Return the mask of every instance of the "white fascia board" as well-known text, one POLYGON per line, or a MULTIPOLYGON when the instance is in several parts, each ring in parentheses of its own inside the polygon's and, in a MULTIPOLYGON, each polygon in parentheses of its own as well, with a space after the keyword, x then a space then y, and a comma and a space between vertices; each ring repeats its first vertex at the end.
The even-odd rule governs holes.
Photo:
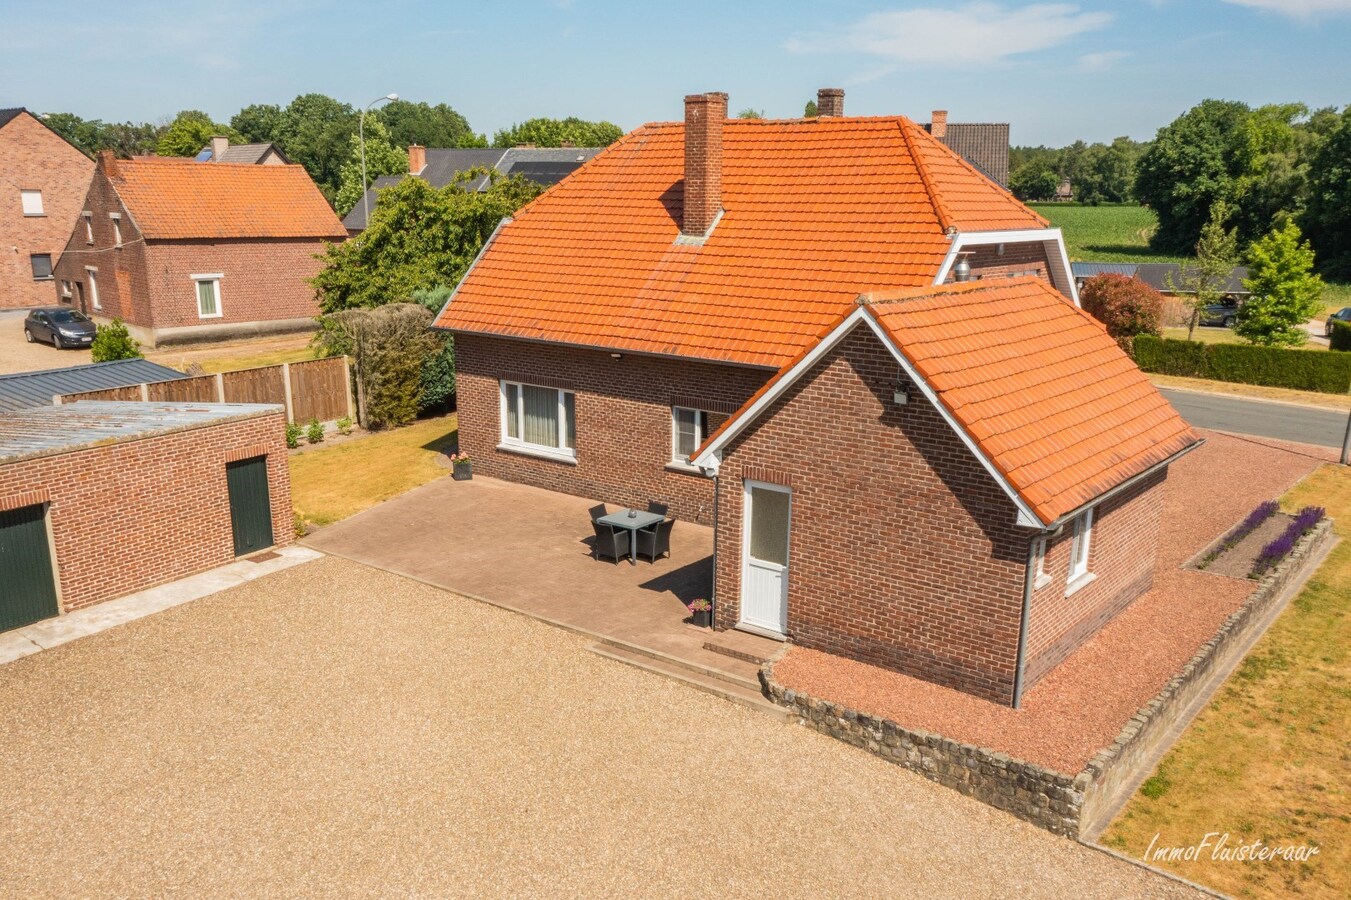
POLYGON ((435 324, 446 311, 457 295, 463 282, 468 279, 495 240, 502 229, 513 221, 513 217, 507 216, 500 221, 478 252, 463 276, 457 284, 441 309, 434 318, 432 328, 438 328, 435 324))
POLYGON ((1056 285, 1072 299, 1076 306, 1080 305, 1078 295, 1061 229, 1057 228, 1008 230, 973 232, 958 232, 951 238, 951 245, 934 281, 935 286, 945 283, 961 252, 975 246, 1041 242, 1045 248, 1051 269, 1052 278, 1056 285))
POLYGON ((692 461, 693 466, 714 467, 720 464, 722 449, 755 420, 787 390, 848 335, 860 321, 866 324, 896 360, 908 378, 919 390, 1010 499, 1017 510, 1016 525, 1045 530, 1047 526, 1034 512, 939 399, 936 393, 866 310, 862 305, 842 322, 748 409, 734 426, 723 433, 692 461), (717 453, 717 463, 712 461, 717 453))

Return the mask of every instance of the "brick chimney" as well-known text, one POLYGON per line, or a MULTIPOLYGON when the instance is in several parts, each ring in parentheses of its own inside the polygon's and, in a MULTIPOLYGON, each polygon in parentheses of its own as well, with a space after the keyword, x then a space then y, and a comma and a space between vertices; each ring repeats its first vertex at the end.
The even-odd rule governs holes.
POLYGON ((946 110, 934 110, 931 115, 931 119, 930 132, 933 137, 940 140, 944 140, 946 136, 947 126, 947 118, 948 114, 946 110))
POLYGON ((721 210, 721 194, 723 147, 722 135, 728 108, 728 94, 719 92, 689 95, 685 97, 684 190, 681 233, 690 237, 703 237, 707 235, 721 210))
POLYGON ((210 141, 211 157, 212 161, 219 161, 221 157, 229 145, 229 141, 228 137, 216 135, 218 136, 212 136, 210 141))
POLYGON ((118 169, 116 156, 113 150, 107 149, 99 151, 97 155, 97 169, 110 178, 114 178, 118 176, 118 169))
POLYGON ((844 90, 839 88, 820 88, 817 94, 817 111, 818 117, 844 117, 844 90))
POLYGON ((416 144, 410 144, 407 149, 408 155, 408 166, 410 174, 416 175, 424 169, 426 164, 426 147, 416 144))

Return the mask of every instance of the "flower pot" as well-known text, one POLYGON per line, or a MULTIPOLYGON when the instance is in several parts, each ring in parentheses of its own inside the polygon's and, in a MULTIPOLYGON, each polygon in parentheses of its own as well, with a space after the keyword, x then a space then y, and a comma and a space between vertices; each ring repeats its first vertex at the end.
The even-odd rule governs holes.
POLYGON ((472 462, 458 462, 453 465, 453 479, 459 481, 472 480, 472 462))
POLYGON ((698 627, 707 628, 711 626, 711 610, 695 610, 691 612, 692 620, 692 624, 698 627))

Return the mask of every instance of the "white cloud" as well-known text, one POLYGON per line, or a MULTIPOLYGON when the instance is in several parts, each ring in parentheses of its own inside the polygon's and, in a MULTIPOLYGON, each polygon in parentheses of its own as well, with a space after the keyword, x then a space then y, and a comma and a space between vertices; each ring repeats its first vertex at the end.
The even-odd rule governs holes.
POLYGON ((1078 60, 1080 68, 1086 71, 1102 71, 1110 68, 1123 59, 1129 57, 1130 52, 1119 50, 1106 51, 1089 53, 1081 55, 1078 60))
POLYGON ((1077 4, 1043 3, 1013 8, 990 2, 971 2, 959 6, 916 8, 873 13, 839 30, 790 39, 784 46, 791 52, 842 52, 867 54, 897 64, 922 64, 968 67, 995 63, 1014 56, 1055 47, 1085 33, 1106 27, 1113 19, 1110 13, 1081 11, 1077 4))
POLYGON ((1224 0, 1229 3, 1242 6, 1280 13, 1294 18, 1306 20, 1323 15, 1351 13, 1351 0, 1224 0))

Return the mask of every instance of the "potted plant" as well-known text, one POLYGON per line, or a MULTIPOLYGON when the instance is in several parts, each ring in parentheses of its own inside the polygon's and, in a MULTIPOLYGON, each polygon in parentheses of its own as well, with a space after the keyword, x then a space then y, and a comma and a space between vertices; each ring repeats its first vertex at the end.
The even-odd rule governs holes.
POLYGON ((472 467, 470 458, 468 454, 463 452, 457 452, 450 455, 450 460, 452 464, 452 474, 454 480, 472 480, 472 467))
POLYGON ((690 602, 687 607, 690 611, 692 619, 692 624, 698 627, 710 628, 711 622, 711 613, 712 607, 710 601, 706 599, 700 598, 690 602))

